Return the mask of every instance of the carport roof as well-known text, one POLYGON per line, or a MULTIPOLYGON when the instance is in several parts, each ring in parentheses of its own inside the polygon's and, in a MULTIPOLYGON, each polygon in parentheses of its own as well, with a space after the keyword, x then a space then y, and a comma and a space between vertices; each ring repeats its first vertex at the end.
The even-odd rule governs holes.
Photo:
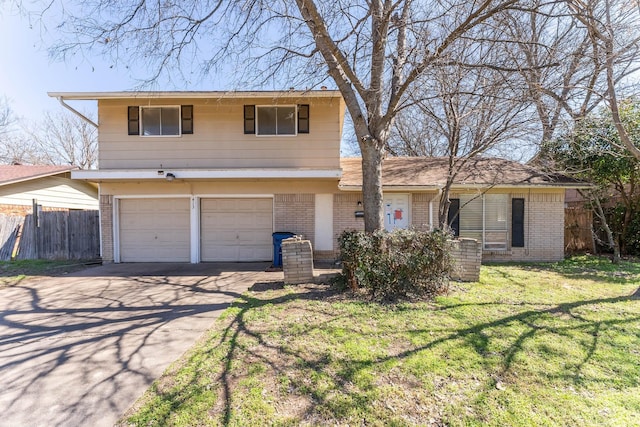
MULTIPOLYGON (((498 187, 548 187, 583 188, 586 184, 564 175, 544 173, 532 167, 518 162, 497 158, 480 157, 466 160, 458 158, 454 160, 460 165, 460 169, 453 182, 453 186, 457 188, 485 186, 498 187)), ((383 167, 383 184, 385 189, 413 189, 436 190, 444 187, 448 175, 449 163, 449 157, 391 157, 384 160, 383 167)), ((362 186, 362 158, 357 158, 341 158, 342 177, 339 185, 342 190, 360 190, 362 186)))

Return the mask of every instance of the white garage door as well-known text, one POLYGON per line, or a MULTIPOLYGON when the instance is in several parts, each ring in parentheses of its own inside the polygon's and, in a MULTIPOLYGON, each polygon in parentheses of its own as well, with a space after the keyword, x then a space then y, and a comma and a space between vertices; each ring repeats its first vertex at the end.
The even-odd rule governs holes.
POLYGON ((120 258, 121 262, 190 262, 190 198, 160 198, 158 199, 123 199, 119 200, 120 258))
POLYGON ((201 261, 228 261, 232 262, 255 261, 268 261, 272 259, 272 199, 216 198, 216 199, 201 199, 201 261))

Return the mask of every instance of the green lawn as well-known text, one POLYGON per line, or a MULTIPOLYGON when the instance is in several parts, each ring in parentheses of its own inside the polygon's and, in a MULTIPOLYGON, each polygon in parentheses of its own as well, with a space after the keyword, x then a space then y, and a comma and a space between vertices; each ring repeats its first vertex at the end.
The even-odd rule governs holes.
POLYGON ((580 257, 557 264, 483 266, 479 283, 454 285, 450 294, 429 302, 382 305, 344 294, 333 293, 324 285, 310 285, 250 292, 225 312, 222 318, 204 338, 157 381, 121 422, 126 425, 463 425, 526 426, 640 425, 640 264, 624 263, 617 267, 597 258, 580 257))

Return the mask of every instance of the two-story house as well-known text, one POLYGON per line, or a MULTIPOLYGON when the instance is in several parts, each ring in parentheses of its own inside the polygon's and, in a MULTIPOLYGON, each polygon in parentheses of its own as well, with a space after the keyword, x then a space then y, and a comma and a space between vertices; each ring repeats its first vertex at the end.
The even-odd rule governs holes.
MULTIPOLYGON (((100 197, 102 257, 107 262, 151 262, 270 261, 273 255, 272 232, 285 231, 297 233, 311 240, 316 259, 335 259, 338 252, 337 237, 344 229, 363 228, 360 159, 340 159, 340 146, 346 106, 339 92, 327 90, 259 92, 145 92, 49 93, 60 100, 98 100, 99 170, 73 171, 73 178, 99 183, 100 197)), ((564 189, 573 183, 544 176, 521 164, 488 158, 472 165, 453 186, 454 209, 461 212, 453 221, 458 234, 482 240, 485 259, 556 260, 563 258, 563 225, 564 189), (476 173, 496 170, 496 174, 476 173)), ((431 227, 437 222, 437 205, 446 174, 446 159, 389 158, 384 166, 385 220, 386 228, 431 227)))

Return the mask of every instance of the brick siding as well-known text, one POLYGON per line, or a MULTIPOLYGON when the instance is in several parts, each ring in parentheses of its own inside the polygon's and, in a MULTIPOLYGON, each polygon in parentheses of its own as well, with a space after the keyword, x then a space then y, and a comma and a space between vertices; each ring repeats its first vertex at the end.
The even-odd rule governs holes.
MULTIPOLYGON (((535 192, 531 193, 511 193, 512 198, 525 198, 524 227, 524 238, 525 246, 521 248, 511 248, 505 252, 496 251, 492 252, 487 251, 483 252, 483 260, 488 261, 558 261, 564 259, 564 192, 541 193, 535 192)), ((511 236, 511 228, 509 228, 509 236, 511 236)), ((511 242, 509 238, 509 247, 511 242)))
POLYGON ((455 240, 449 242, 451 246, 451 255, 455 261, 454 270, 451 279, 468 282, 476 282, 479 280, 480 268, 482 257, 482 247, 481 243, 474 239, 463 238, 455 240))
POLYGON ((315 242, 315 194, 274 194, 274 224, 276 232, 290 232, 301 235, 312 242, 312 246, 315 242))
MULTIPOLYGON (((3 214, 13 216, 20 216, 24 217, 32 214, 33 205, 18 205, 4 204, 0 204, 0 214, 3 214)), ((61 208, 49 207, 40 205, 41 211, 68 211, 68 208, 61 208)))
POLYGON ((364 230, 364 218, 355 218, 355 212, 363 209, 362 206, 358 206, 358 202, 362 202, 362 197, 361 193, 343 193, 334 195, 333 216, 334 214, 334 248, 335 258, 339 258, 339 249, 338 238, 343 231, 348 230, 364 230))
MULTIPOLYGON (((421 230, 429 230, 429 202, 437 196, 435 194, 425 193, 415 193, 411 194, 412 200, 411 206, 412 212, 411 220, 412 218, 411 226, 416 229, 421 230)), ((434 209, 436 209, 433 215, 437 215, 437 203, 434 209)))
POLYGON ((113 195, 101 195, 100 198, 101 222, 100 226, 102 241, 102 256, 103 262, 114 262, 113 226, 113 195))

